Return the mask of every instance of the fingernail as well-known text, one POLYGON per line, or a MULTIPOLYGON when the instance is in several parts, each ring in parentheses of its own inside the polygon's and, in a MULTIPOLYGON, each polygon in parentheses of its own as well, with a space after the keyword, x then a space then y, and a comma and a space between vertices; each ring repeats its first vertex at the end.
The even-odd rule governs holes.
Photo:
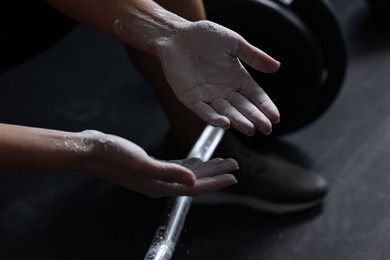
POLYGON ((250 137, 256 134, 254 133, 256 132, 254 132, 250 131, 252 132, 247 132, 246 135, 250 137))
POLYGON ((265 135, 270 135, 272 133, 272 129, 271 128, 269 132, 264 132, 265 135))

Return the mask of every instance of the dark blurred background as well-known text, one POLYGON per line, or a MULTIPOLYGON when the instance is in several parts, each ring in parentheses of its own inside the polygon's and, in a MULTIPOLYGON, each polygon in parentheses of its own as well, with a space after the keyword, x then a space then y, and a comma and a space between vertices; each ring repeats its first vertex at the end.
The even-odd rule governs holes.
MULTIPOLYGON (((390 31, 385 22, 378 18, 365 0, 332 0, 333 7, 347 42, 348 67, 341 91, 334 103, 319 119, 303 129, 280 137, 283 141, 297 148, 310 158, 313 168, 330 181, 331 190, 324 205, 298 214, 281 216, 275 216, 237 206, 192 206, 173 259, 205 259, 330 260, 390 260, 390 159, 390 31)), ((160 144, 169 128, 168 122, 152 90, 137 72, 128 58, 124 48, 118 41, 86 26, 76 25, 74 30, 48 50, 0 74, 0 122, 73 131, 94 129, 128 138, 148 150, 160 144)), ((35 174, 0 174, 0 259, 9 260, 26 259, 143 259, 164 210, 166 199, 149 199, 113 184, 79 173, 39 173, 35 174)), ((0 44, 4 58, 17 57, 24 47, 0 44)), ((23 45, 36 44, 42 41, 32 33, 24 38, 23 45)))

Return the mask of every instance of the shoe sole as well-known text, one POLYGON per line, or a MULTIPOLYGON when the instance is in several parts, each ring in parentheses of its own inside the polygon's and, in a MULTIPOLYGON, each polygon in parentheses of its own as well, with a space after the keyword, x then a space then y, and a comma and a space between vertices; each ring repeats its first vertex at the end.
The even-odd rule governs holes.
POLYGON ((275 214, 284 214, 297 212, 305 210, 313 207, 320 204, 323 200, 321 199, 305 203, 285 204, 281 204, 263 200, 248 196, 239 196, 231 193, 223 192, 211 192, 194 197, 193 204, 203 205, 220 204, 231 204, 244 206, 255 210, 262 211, 275 214))

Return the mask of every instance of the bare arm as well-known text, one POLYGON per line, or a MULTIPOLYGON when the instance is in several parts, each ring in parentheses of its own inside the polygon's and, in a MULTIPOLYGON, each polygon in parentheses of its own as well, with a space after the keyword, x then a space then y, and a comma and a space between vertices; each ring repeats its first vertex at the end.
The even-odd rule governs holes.
POLYGON ((170 12, 168 12, 155 2, 151 0, 102 0, 98 1, 94 0, 48 0, 49 4, 62 12, 78 21, 96 28, 114 37, 119 39, 126 44, 146 52, 156 55, 156 48, 160 41, 173 36, 180 28, 189 24, 189 21, 170 12))
POLYGON ((76 133, 4 124, 0 124, 0 172, 19 172, 52 171, 60 172, 67 171, 84 172, 112 182, 151 197, 155 197, 179 195, 196 195, 203 192, 217 190, 235 183, 235 176, 226 173, 238 169, 237 163, 231 159, 214 159, 204 163, 196 158, 185 159, 172 162, 159 161, 152 158, 141 148, 135 144, 118 136, 105 134, 97 131, 91 130, 76 133))
POLYGON ((241 61, 264 73, 272 73, 278 70, 280 63, 249 43, 238 34, 224 27, 209 21, 191 22, 164 9, 152 0, 48 0, 54 7, 77 20, 97 28, 119 39, 125 44, 156 56, 160 61, 167 81, 178 99, 182 103, 206 123, 219 127, 227 128, 233 127, 245 134, 252 135, 258 130, 266 134, 272 133, 272 124, 279 122, 279 112, 275 105, 264 91, 252 78, 242 65, 241 61))
POLYGON ((80 133, 73 133, 44 129, 11 125, 5 124, 0 124, 0 172, 43 171, 61 170, 73 171, 82 170, 87 159, 94 145, 84 143, 80 133))

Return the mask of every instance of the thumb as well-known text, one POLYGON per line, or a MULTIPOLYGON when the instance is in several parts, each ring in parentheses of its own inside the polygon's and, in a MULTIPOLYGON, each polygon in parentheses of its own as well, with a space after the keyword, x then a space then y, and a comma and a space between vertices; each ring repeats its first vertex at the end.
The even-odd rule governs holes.
POLYGON ((154 162, 156 162, 155 169, 153 174, 155 178, 165 182, 172 182, 181 184, 189 186, 193 186, 195 185, 196 177, 194 173, 190 170, 187 168, 177 164, 173 163, 157 161, 154 162))
POLYGON ((250 66, 259 71, 266 73, 272 73, 278 70, 280 66, 280 62, 276 60, 264 52, 247 42, 243 37, 239 36, 237 40, 238 45, 237 50, 237 57, 243 61, 250 66))

